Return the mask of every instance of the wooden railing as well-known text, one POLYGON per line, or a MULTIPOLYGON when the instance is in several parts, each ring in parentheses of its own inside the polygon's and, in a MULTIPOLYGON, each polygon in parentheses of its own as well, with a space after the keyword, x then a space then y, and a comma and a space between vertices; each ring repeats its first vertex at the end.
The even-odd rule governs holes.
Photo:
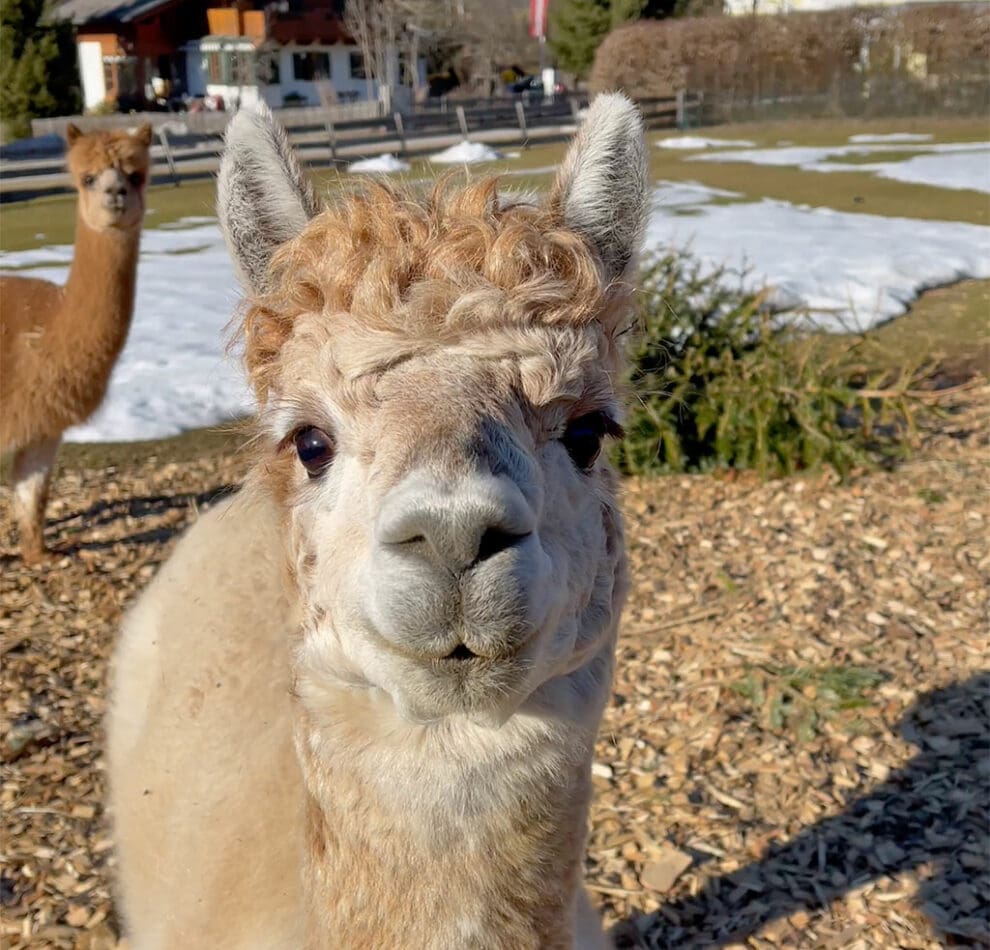
MULTIPOLYGON (((302 160, 314 166, 341 163, 388 152, 406 155, 436 151, 465 138, 493 144, 520 144, 566 137, 579 125, 588 98, 572 95, 543 100, 506 99, 444 100, 387 115, 358 115, 342 107, 286 109, 277 112, 302 160)), ((223 130, 231 115, 222 113, 170 114, 154 113, 124 116, 88 117, 79 123, 85 129, 133 126, 150 119, 158 137, 152 150, 154 179, 179 183, 182 179, 211 175, 217 168, 223 130)), ((68 188, 63 169, 64 145, 51 141, 45 153, 15 158, 16 148, 0 151, 0 195, 5 201, 68 188)), ((682 94, 675 97, 639 101, 648 128, 689 127, 701 124, 701 97, 682 94)), ((44 120, 46 129, 55 132, 72 120, 44 120)), ((377 103, 360 103, 367 108, 377 103)))

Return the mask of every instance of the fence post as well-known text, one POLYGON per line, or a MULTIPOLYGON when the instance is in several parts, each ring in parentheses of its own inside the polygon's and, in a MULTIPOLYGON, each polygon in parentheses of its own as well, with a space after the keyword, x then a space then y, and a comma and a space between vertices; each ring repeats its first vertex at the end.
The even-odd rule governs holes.
POLYGON ((326 119, 325 126, 329 141, 329 144, 332 162, 336 164, 337 160, 336 137, 334 124, 332 119, 326 119))
POLYGON ((468 129, 465 111, 462 105, 458 105, 456 108, 457 120, 463 137, 466 141, 468 137, 468 129))
POLYGON ((685 106, 686 98, 684 88, 679 88, 676 92, 676 127, 683 130, 686 126, 686 113, 685 106))
POLYGON ((572 114, 575 124, 580 124, 581 119, 580 116, 580 109, 578 97, 572 96, 569 101, 572 114))
POLYGON ((520 99, 515 102, 515 107, 519 125, 522 136, 522 142, 524 147, 528 144, 528 135, 525 112, 523 101, 520 99))
POLYGON ((393 119, 400 142, 401 146, 401 155, 405 156, 408 150, 406 140, 403 119, 401 113, 395 112, 393 115, 393 119))
POLYGON ((168 139, 165 124, 159 126, 157 130, 159 139, 163 149, 170 172, 173 184, 177 187, 181 184, 177 174, 175 164, 168 139))

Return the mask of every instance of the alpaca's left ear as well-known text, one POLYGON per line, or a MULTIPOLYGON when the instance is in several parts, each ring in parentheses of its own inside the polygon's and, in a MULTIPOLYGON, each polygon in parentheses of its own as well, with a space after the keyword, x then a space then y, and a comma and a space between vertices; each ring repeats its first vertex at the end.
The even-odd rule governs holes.
POLYGON ((71 147, 83 134, 81 130, 73 123, 70 122, 66 125, 65 136, 67 144, 71 147))
POLYGON ((144 123, 133 132, 131 133, 132 137, 140 144, 146 147, 152 142, 153 130, 150 123, 144 123))
POLYGON ((583 235, 596 251, 603 264, 605 279, 610 282, 626 277, 634 265, 641 241, 647 212, 647 153, 642 118, 634 104, 621 93, 600 94, 591 105, 586 119, 565 158, 550 194, 550 209, 562 225, 583 235))
POLYGON ((278 247, 298 235, 321 207, 288 142, 286 133, 263 102, 237 112, 228 125, 218 180, 217 211, 227 244, 243 282, 249 291, 259 293, 267 290, 268 266, 278 247))

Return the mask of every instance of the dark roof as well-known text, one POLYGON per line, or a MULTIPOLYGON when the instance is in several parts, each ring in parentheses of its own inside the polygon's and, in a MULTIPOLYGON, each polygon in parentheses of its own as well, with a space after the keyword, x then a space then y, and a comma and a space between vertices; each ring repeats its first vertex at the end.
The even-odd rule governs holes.
POLYGON ((53 18, 71 20, 75 25, 80 25, 107 20, 124 23, 132 22, 154 11, 158 8, 171 4, 175 0, 59 0, 54 5, 51 14, 53 18))

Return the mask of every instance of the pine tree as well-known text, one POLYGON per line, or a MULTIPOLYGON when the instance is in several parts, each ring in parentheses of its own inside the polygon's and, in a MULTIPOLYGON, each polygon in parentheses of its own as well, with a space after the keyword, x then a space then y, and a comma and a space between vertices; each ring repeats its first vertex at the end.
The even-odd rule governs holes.
POLYGON ((721 10, 723 0, 550 0, 551 22, 550 45, 562 70, 573 73, 582 79, 592 67, 596 50, 607 33, 628 21, 640 18, 660 18, 721 10))
POLYGON ((0 0, 0 117, 4 139, 30 135, 30 118, 76 113, 80 107, 75 45, 71 23, 49 18, 46 0, 0 0))
POLYGON ((559 68, 583 78, 591 68, 597 48, 608 32, 625 22, 641 15, 646 0, 554 0, 551 4, 551 27, 549 41, 559 68))

